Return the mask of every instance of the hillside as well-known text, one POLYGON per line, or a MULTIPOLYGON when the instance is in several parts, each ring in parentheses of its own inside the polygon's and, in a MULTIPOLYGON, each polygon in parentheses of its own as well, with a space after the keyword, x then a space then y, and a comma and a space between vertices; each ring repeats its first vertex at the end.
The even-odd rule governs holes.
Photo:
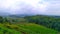
POLYGON ((59 31, 59 34, 60 34, 60 18, 49 17, 49 16, 35 15, 37 16, 31 16, 19 17, 20 18, 16 17, 1 17, 0 15, 0 33, 3 34, 57 34, 59 31))
POLYGON ((11 24, 5 23, 7 24, 0 24, 0 34, 57 34, 57 31, 47 28, 43 26, 31 23, 25 23, 15 24, 11 24))
POLYGON ((31 16, 23 17, 27 20, 26 21, 34 23, 45 26, 45 27, 50 28, 56 30, 60 32, 60 18, 56 17, 48 16, 41 15, 37 15, 35 16, 31 16))

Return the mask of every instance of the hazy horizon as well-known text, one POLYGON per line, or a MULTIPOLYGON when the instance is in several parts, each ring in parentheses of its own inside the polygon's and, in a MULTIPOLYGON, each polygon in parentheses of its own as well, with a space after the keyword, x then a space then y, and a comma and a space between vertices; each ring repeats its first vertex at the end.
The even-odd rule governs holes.
POLYGON ((49 15, 56 15, 60 16, 60 0, 0 0, 0 12, 4 12, 12 14, 36 14, 49 15))

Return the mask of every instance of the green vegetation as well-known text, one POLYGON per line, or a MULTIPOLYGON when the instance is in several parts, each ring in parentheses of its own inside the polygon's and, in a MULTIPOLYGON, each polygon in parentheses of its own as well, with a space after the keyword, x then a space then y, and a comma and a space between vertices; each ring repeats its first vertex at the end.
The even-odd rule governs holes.
POLYGON ((10 17, 1 17, 0 15, 0 34, 60 34, 60 18, 51 17, 47 16, 35 15, 37 16, 29 16, 17 18, 16 16, 16 18, 10 17))
POLYGON ((0 34, 57 34, 57 31, 50 29, 40 25, 29 23, 23 23, 25 24, 22 23, 20 24, 0 24, 0 34))
POLYGON ((6 27, 9 25, 5 26, 7 24, 3 25, 5 24, 0 24, 0 34, 21 34, 21 33, 13 29, 10 29, 6 27))
POLYGON ((29 22, 30 22, 42 25, 49 28, 56 30, 60 32, 60 18, 48 16, 44 16, 39 15, 35 16, 29 16, 24 18, 29 22))

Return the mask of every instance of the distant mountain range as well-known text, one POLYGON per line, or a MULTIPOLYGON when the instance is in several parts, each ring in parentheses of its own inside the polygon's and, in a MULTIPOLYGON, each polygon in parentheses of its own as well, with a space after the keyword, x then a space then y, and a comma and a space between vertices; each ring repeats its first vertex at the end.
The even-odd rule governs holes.
MULTIPOLYGON (((14 17, 20 17, 31 16, 35 16, 32 14, 12 14, 5 12, 0 12, 0 16, 7 17, 5 16, 14 17)), ((56 16, 48 15, 41 15, 43 16, 47 16, 56 18, 60 18, 60 16, 56 16)))
POLYGON ((32 14, 15 14, 13 15, 9 15, 9 17, 23 17, 28 16, 32 16, 32 14))
POLYGON ((15 17, 21 17, 28 16, 32 16, 34 14, 11 14, 6 12, 2 12, 1 10, 0 15, 1 16, 6 17, 4 16, 15 17))
POLYGON ((0 16, 6 16, 11 15, 9 13, 5 12, 0 12, 0 16))

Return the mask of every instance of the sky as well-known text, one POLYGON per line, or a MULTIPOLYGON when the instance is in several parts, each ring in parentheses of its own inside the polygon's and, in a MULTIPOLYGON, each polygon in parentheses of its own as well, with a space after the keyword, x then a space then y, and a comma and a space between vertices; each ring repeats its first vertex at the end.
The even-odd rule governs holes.
POLYGON ((60 0, 0 0, 0 12, 6 12, 12 14, 37 14, 50 15, 56 15, 60 16, 60 0))

